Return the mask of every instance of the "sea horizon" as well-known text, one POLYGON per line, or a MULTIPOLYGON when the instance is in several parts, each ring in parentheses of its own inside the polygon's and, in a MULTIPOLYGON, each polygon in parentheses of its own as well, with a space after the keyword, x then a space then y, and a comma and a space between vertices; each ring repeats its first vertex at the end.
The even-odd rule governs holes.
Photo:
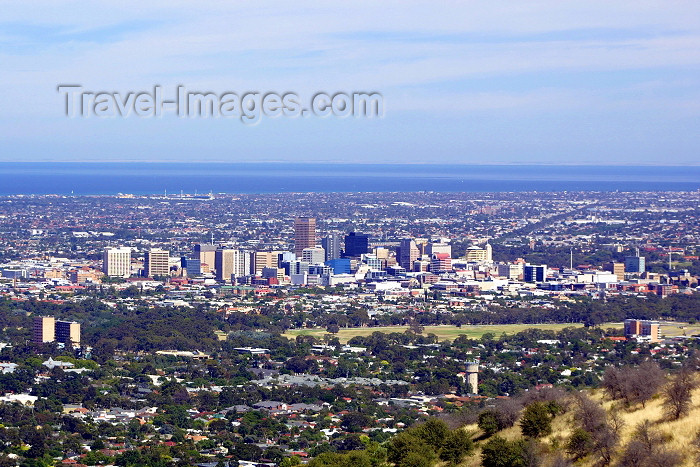
POLYGON ((92 162, 0 162, 0 195, 113 195, 124 193, 139 195, 165 193, 201 193, 254 194, 298 192, 405 192, 428 191, 450 192, 607 191, 694 191, 700 189, 700 166, 651 165, 598 165, 490 164, 390 163, 244 162, 92 162))
POLYGON ((235 161, 223 160, 199 160, 195 162, 179 159, 117 159, 103 160, 87 159, 83 160, 77 159, 73 160, 41 159, 29 160, 20 162, 0 159, 0 165, 7 164, 108 164, 112 163, 123 164, 225 164, 229 165, 244 164, 278 164, 301 165, 316 164, 339 165, 364 165, 368 166, 383 165, 414 166, 543 166, 570 167, 700 167, 700 162, 692 163, 685 162, 681 163, 636 163, 631 165, 618 162, 607 163, 599 161, 587 163, 581 162, 558 163, 547 161, 530 161, 526 162, 508 161, 491 161, 487 163, 476 161, 463 162, 449 161, 437 162, 423 161, 377 161, 349 162, 337 160, 299 160, 292 162, 288 160, 239 160, 235 161))

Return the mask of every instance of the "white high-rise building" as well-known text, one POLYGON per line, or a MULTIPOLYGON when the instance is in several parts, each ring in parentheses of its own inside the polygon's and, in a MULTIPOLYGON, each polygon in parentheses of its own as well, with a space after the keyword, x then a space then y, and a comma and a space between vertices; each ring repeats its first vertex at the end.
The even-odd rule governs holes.
POLYGON ((238 277, 247 276, 251 275, 253 272, 253 262, 251 259, 251 252, 247 250, 238 250, 238 255, 234 264, 234 275, 238 277))
POLYGON ((119 248, 106 248, 103 253, 103 273, 110 277, 121 277, 128 278, 131 274, 131 248, 121 247, 119 248))
POLYGON ((303 249, 302 254, 302 261, 306 262, 310 264, 324 264, 325 260, 325 249, 317 246, 303 249))
POLYGON ((169 251, 160 249, 151 249, 145 253, 145 262, 144 266, 147 277, 164 276, 168 276, 170 272, 169 257, 169 251))
POLYGON ((220 281, 230 281, 232 276, 239 277, 247 276, 251 274, 251 256, 250 252, 242 250, 221 248, 216 250, 215 256, 216 278, 220 281))

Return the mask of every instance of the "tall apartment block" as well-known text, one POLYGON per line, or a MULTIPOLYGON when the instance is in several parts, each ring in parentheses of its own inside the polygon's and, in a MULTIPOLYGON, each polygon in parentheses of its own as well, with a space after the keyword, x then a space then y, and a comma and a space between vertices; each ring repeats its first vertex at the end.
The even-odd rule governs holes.
POLYGON ((131 248, 120 247, 122 248, 106 248, 103 253, 103 273, 110 277, 122 277, 126 278, 130 276, 131 272, 131 248))
POLYGON ((144 271, 147 277, 164 276, 168 276, 170 272, 169 263, 169 251, 160 249, 151 249, 145 253, 145 258, 144 271))
POLYGON ((80 344, 81 336, 81 326, 78 322, 60 321, 56 321, 55 334, 56 341, 68 344, 80 344))
POLYGON ((295 235, 294 242, 294 252, 297 258, 301 258, 304 249, 316 246, 316 219, 309 217, 299 217, 295 219, 294 226, 295 235))
POLYGON ((35 317, 33 325, 33 342, 36 344, 40 344, 52 342, 55 340, 55 321, 54 317, 43 316, 45 317, 35 317))
POLYGON ((57 321, 54 317, 48 316, 34 317, 33 336, 33 342, 36 344, 50 343, 55 341, 67 344, 74 344, 79 345, 81 338, 81 331, 80 324, 76 322, 66 321, 57 321))

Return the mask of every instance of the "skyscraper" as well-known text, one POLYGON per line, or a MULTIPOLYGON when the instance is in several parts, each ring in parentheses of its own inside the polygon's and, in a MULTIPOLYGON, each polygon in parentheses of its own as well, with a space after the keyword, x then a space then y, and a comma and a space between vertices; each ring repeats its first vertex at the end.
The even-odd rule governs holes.
POLYGON ((219 281, 230 281, 233 272, 234 254, 234 249, 224 249, 222 248, 215 251, 215 259, 216 279, 219 281))
POLYGON ((301 258, 304 249, 316 246, 316 219, 309 217, 299 217, 295 219, 294 227, 295 233, 295 242, 294 251, 297 258, 301 258))
POLYGON ((103 273, 108 276, 113 277, 129 277, 131 272, 131 248, 120 247, 122 248, 106 248, 103 253, 103 273))
POLYGON ((412 270, 413 263, 419 256, 419 250, 414 240, 409 238, 401 240, 400 246, 398 247, 397 256, 400 267, 401 266, 407 270, 412 270))
POLYGON ((169 266, 169 251, 160 249, 151 249, 145 253, 145 257, 144 272, 147 277, 164 276, 168 276, 170 271, 169 266))
POLYGON ((235 249, 220 248, 216 250, 215 255, 216 279, 220 281, 231 281, 231 276, 240 277, 250 275, 250 253, 246 251, 235 249))
POLYGON ((339 258, 340 256, 340 238, 338 234, 334 233, 331 233, 322 239, 321 244, 325 251, 325 260, 327 261, 339 258))
POLYGON ((369 252, 369 239, 367 235, 361 233, 355 232, 350 232, 345 238, 345 245, 344 256, 349 257, 359 256, 365 254, 369 252))

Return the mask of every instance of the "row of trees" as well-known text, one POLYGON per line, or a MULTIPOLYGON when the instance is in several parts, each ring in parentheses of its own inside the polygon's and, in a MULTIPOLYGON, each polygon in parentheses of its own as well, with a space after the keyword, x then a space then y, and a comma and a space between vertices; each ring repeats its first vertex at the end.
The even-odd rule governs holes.
POLYGON ((412 467, 429 467, 439 462, 443 462, 450 466, 458 465, 468 456, 473 454, 473 434, 461 429, 450 430, 446 422, 436 419, 431 419, 426 422, 412 427, 391 438, 384 446, 372 441, 366 436, 361 436, 362 449, 348 452, 330 452, 324 453, 315 458, 309 463, 309 467, 375 467, 389 463, 399 466, 412 467))

